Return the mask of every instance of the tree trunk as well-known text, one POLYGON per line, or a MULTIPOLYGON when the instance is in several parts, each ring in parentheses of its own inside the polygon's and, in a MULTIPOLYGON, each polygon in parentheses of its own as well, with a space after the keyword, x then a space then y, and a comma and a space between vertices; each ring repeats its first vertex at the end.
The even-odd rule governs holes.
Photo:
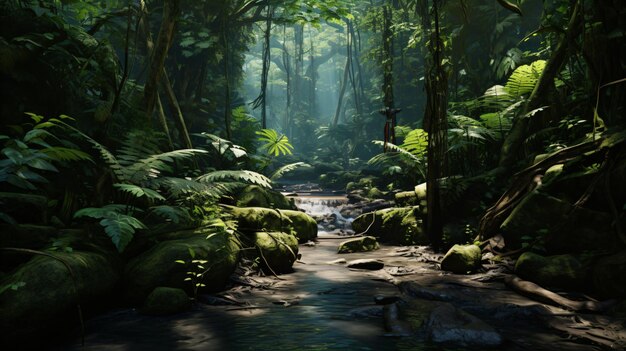
MULTIPOLYGON (((433 0, 433 14, 435 25, 435 31, 430 42, 431 63, 428 68, 428 73, 426 77, 426 83, 427 103, 424 118, 428 127, 427 170, 427 218, 426 222, 427 234, 434 249, 439 250, 442 244, 444 219, 442 213, 442 206, 440 188, 440 183, 445 175, 447 143, 447 77, 442 65, 442 52, 443 48, 440 36, 438 1, 433 0)), ((430 22, 423 21, 423 28, 430 28, 430 22)))
POLYGON ((151 120, 156 101, 158 85, 163 71, 165 62, 175 30, 176 22, 181 10, 180 7, 181 0, 164 0, 163 17, 157 41, 151 56, 149 71, 144 90, 145 106, 147 119, 151 120))
POLYGON ((167 96, 171 111, 178 128, 181 135, 181 141, 184 146, 189 149, 193 148, 185 121, 177 99, 174 92, 168 77, 167 72, 163 69, 161 84, 167 96))
POLYGON ((393 77, 393 33, 391 29, 393 19, 392 8, 388 5, 383 6, 383 29, 382 33, 383 49, 382 63, 383 69, 383 91, 384 97, 383 99, 385 107, 394 108, 393 77))
POLYGON ((343 103, 343 99, 345 94, 346 87, 348 83, 349 75, 349 57, 346 58, 346 63, 344 69, 344 73, 343 78, 341 82, 339 94, 339 97, 335 114, 333 120, 333 124, 332 122, 333 127, 337 126, 339 119, 343 103))

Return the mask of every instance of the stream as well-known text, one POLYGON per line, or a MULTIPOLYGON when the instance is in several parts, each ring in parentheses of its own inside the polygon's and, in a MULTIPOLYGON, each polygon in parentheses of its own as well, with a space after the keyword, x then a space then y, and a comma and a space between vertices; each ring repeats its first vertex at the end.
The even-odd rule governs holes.
MULTIPOLYGON (((346 234, 351 234, 350 225, 352 218, 344 217, 339 210, 347 201, 345 197, 337 194, 299 194, 296 204, 319 221, 319 232, 317 242, 300 245, 301 260, 294 263, 294 272, 276 277, 247 276, 247 284, 239 284, 227 291, 211 296, 200 296, 190 311, 170 316, 145 316, 132 309, 117 309, 86 321, 85 347, 81 347, 79 331, 69 343, 53 349, 64 350, 424 350, 464 350, 468 348, 446 348, 427 342, 419 331, 423 320, 428 316, 432 308, 447 301, 476 315, 497 328, 505 340, 500 350, 600 350, 597 346, 568 335, 568 330, 574 330, 588 319, 529 300, 506 289, 491 270, 471 276, 443 274, 435 264, 440 257, 423 247, 402 247, 382 245, 378 251, 337 255, 337 247, 346 234), (388 334, 384 328, 383 307, 374 303, 377 296, 400 297, 403 308, 402 317, 416 334, 408 337, 396 337, 388 334), (378 271, 357 270, 332 262, 341 258, 348 261, 365 258, 384 260, 385 268, 378 271), (419 283, 417 298, 407 298, 390 280, 419 283), (237 304, 215 304, 215 296, 220 301, 233 301, 237 304), (574 317, 579 319, 572 327, 570 322, 574 317)), ((597 318, 592 321, 600 326, 594 332, 609 332, 612 325, 597 318)))

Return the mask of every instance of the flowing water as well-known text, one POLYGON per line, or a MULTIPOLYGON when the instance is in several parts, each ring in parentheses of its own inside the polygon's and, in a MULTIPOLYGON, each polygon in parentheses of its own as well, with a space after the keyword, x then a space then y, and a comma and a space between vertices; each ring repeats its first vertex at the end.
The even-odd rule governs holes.
MULTIPOLYGON (((242 289, 235 298, 249 302, 248 307, 206 305, 201 303, 195 304, 192 311, 172 316, 156 317, 143 316, 134 310, 117 310, 88 321, 85 341, 87 350, 425 350, 430 349, 414 337, 398 338, 386 336, 380 308, 374 304, 374 296, 391 296, 399 294, 396 287, 384 281, 374 272, 347 269, 344 265, 332 264, 328 262, 342 257, 348 260, 363 258, 376 258, 391 254, 391 248, 383 248, 375 252, 338 255, 336 251, 340 237, 320 231, 317 246, 301 246, 302 261, 295 263, 293 273, 281 276, 282 280, 271 278, 274 284, 270 289, 242 289), (355 312, 364 309, 375 312, 364 315, 355 312)), ((301 197, 296 201, 300 207, 318 218, 326 216, 340 216, 335 207, 346 202, 344 197, 334 196, 329 198, 301 197)), ((62 349, 82 349, 76 341, 62 349)), ((347 224, 351 219, 341 217, 347 224)))

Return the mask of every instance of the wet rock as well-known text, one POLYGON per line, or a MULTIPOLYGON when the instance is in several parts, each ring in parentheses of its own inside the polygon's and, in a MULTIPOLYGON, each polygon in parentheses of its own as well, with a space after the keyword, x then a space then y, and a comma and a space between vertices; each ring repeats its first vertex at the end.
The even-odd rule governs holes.
POLYGON ((446 303, 434 309, 425 324, 425 330, 430 340, 437 343, 466 347, 496 347, 502 344, 502 337, 495 329, 478 318, 464 311, 446 303))
POLYGON ((276 273, 280 273, 291 272, 293 264, 298 258, 298 243, 296 237, 287 233, 277 232, 257 232, 253 234, 255 246, 262 266, 271 272, 276 273))
POLYGON ((0 344, 24 345, 31 336, 41 337, 77 321, 76 305, 80 302, 84 313, 109 303, 114 296, 113 292, 119 281, 119 274, 110 258, 100 253, 76 251, 71 253, 59 252, 52 253, 57 258, 37 255, 21 266, 13 273, 0 279, 0 287, 7 287, 0 295, 0 344), (71 275, 65 263, 71 268, 71 275), (15 289, 8 287, 13 285, 15 289))
POLYGON ((312 241, 309 241, 307 242, 301 245, 303 245, 309 247, 315 247, 317 244, 316 243, 312 241))
POLYGON ((274 208, 292 210, 298 210, 294 203, 293 199, 288 198, 277 191, 261 187, 257 185, 248 185, 237 194, 235 195, 236 205, 240 207, 255 207, 274 208))
POLYGON ((441 263, 441 270, 450 271, 457 274, 464 274, 475 271, 481 266, 481 249, 476 245, 454 245, 445 255, 441 263))
POLYGON ((545 257, 531 252, 526 252, 519 257, 515 266, 515 273, 522 278, 533 282, 543 287, 555 287, 567 289, 580 290, 586 287, 590 271, 589 266, 583 263, 581 259, 573 255, 558 255, 545 257))
POLYGON ((179 239, 163 241, 140 255, 130 260, 126 266, 124 277, 126 290, 125 295, 128 301, 132 303, 141 303, 153 289, 162 286, 186 289, 191 292, 192 286, 185 280, 189 271, 202 270, 191 260, 204 260, 209 261, 203 266, 212 268, 201 277, 200 282, 207 286, 201 290, 216 291, 223 289, 229 277, 235 269, 239 259, 240 248, 235 238, 225 232, 207 238, 205 233, 199 233, 190 237, 179 239), (184 260, 185 264, 175 262, 184 260))
POLYGON ((346 264, 348 268, 358 269, 371 270, 379 270, 383 268, 384 268, 384 263, 381 261, 373 259, 360 259, 356 260, 350 261, 346 264))
POLYGON ((177 288, 163 287, 157 287, 149 294, 141 309, 141 313, 151 315, 169 315, 183 312, 188 310, 191 306, 191 302, 185 291, 177 288))
POLYGON ((352 222, 352 228, 356 233, 365 234, 376 237, 382 242, 391 242, 401 244, 428 244, 428 239, 424 232, 419 207, 404 207, 402 208, 389 208, 361 215, 352 222))
POLYGON ((393 303, 384 305, 383 310, 384 323, 386 331, 388 332, 387 336, 410 336, 412 333, 411 327, 407 322, 400 319, 400 314, 399 309, 397 303, 393 303))
POLYGON ((440 289, 436 289, 422 286, 416 282, 405 281, 400 283, 398 287, 403 293, 412 297, 423 299, 438 301, 453 301, 455 298, 455 296, 446 291, 440 289))
POLYGON ((355 308, 351 310, 346 315, 351 318, 366 318, 383 317, 383 305, 374 305, 372 306, 366 306, 355 308))
POLYGON ((375 238, 370 236, 364 236, 344 241, 340 243, 338 249, 338 253, 347 253, 362 252, 371 251, 379 249, 379 245, 375 238))
POLYGON ((346 259, 342 258, 327 262, 328 264, 339 265, 345 264, 347 263, 346 259))
POLYGON ((597 262, 593 268, 593 272, 592 277, 594 289, 603 297, 617 297, 626 298, 626 251, 622 251, 616 254, 602 258, 597 262))

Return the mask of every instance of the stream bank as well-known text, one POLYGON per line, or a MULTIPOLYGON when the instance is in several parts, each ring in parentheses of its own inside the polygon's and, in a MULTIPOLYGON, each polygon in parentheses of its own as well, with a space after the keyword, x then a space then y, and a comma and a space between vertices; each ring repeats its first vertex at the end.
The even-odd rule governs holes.
MULTIPOLYGON (((443 273, 438 267, 442 257, 421 246, 397 246, 381 245, 380 250, 337 255, 337 245, 346 237, 322 225, 316 243, 300 244, 301 259, 294 264, 294 273, 262 277, 243 272, 235 278, 237 282, 231 289, 215 295, 201 295, 190 311, 170 316, 145 316, 132 309, 117 310, 88 321, 86 325, 86 350, 314 350, 337 349, 376 350, 453 350, 464 346, 432 343, 432 332, 423 326, 437 307, 455 306, 452 311, 462 310, 481 319, 501 336, 501 343, 496 349, 509 350, 582 350, 619 349, 626 346, 623 320, 600 315, 574 313, 536 302, 512 292, 501 282, 510 262, 495 263, 486 261, 481 272, 471 275, 455 275, 443 273), (398 337, 386 330, 384 307, 375 303, 376 296, 399 300, 395 304, 400 311, 397 322, 409 327, 409 336, 398 337), (375 259, 382 261, 386 267, 376 271, 350 269, 337 260, 375 259)), ((311 197, 312 207, 318 208, 317 218, 328 218, 324 211, 334 213, 340 205, 334 200, 324 209, 324 201, 311 197)), ((82 349, 78 334, 73 342, 57 349, 82 349)), ((478 350, 485 345, 473 344, 478 350)))

